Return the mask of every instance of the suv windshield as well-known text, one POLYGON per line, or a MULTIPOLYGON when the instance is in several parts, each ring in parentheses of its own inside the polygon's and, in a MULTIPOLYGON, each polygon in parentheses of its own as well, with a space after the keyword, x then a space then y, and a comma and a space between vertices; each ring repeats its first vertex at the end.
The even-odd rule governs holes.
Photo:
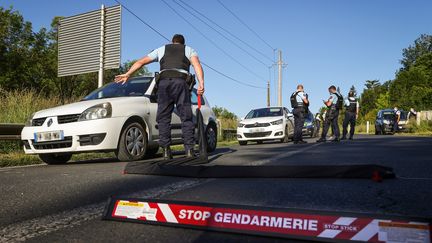
POLYGON ((283 113, 282 108, 260 108, 262 109, 258 109, 250 111, 245 118, 246 119, 259 118, 264 117, 268 117, 283 116, 283 113))
POLYGON ((152 77, 142 77, 138 78, 132 79, 122 85, 119 83, 111 82, 100 88, 94 91, 82 99, 85 100, 91 100, 108 98, 119 97, 126 97, 143 96, 146 92, 151 83, 152 77))
POLYGON ((383 119, 390 120, 394 120, 395 116, 394 112, 392 111, 386 111, 385 113, 384 111, 382 115, 383 119))

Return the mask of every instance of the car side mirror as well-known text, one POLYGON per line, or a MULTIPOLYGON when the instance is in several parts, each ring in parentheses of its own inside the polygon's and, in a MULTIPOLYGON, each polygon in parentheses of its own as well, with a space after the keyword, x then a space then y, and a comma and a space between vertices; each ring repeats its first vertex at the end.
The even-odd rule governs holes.
POLYGON ((293 114, 292 113, 288 113, 286 117, 288 118, 292 118, 293 116, 293 114))

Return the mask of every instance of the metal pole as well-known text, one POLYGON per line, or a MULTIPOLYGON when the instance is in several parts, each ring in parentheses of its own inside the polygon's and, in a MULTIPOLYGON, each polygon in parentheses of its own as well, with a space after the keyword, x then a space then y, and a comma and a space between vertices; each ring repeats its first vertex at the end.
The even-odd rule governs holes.
POLYGON ((366 133, 369 134, 370 123, 371 122, 367 121, 366 126, 366 133))
POLYGON ((282 69, 283 65, 282 58, 282 53, 280 49, 278 52, 278 64, 277 62, 278 68, 278 106, 282 106, 282 69))
POLYGON ((104 50, 105 28, 105 8, 103 4, 101 6, 101 13, 100 32, 100 49, 99 62, 98 81, 98 87, 102 87, 103 85, 104 64, 104 50))
POLYGON ((270 81, 268 81, 267 84, 267 107, 270 107, 270 81))

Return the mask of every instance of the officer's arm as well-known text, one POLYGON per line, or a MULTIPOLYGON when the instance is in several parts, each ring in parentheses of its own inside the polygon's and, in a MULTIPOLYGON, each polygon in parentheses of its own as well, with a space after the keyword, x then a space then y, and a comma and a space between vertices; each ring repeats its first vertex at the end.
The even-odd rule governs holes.
POLYGON ((153 62, 153 59, 148 56, 147 56, 143 58, 142 58, 135 62, 129 70, 124 74, 118 75, 115 77, 115 81, 118 83, 125 83, 134 72, 141 68, 141 67, 150 63, 153 62))
POLYGON ((304 103, 304 104, 308 105, 309 103, 307 95, 302 94, 304 95, 301 97, 304 103))
POLYGON ((332 99, 328 99, 327 101, 324 101, 324 104, 328 107, 330 107, 332 104, 332 99))
POLYGON ((204 74, 201 63, 200 62, 198 56, 192 56, 190 61, 191 61, 192 66, 194 67, 195 73, 197 76, 199 82, 198 93, 200 94, 204 93, 204 74))

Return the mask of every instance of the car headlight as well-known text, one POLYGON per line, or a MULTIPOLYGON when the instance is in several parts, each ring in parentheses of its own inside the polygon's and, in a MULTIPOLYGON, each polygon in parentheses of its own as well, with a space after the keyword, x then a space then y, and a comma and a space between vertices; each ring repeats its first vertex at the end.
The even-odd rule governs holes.
POLYGON ((390 124, 390 121, 386 120, 383 120, 383 123, 386 124, 390 124))
POLYGON ((279 125, 283 123, 283 119, 281 119, 271 122, 269 122, 273 125, 279 125))
POLYGON ((34 112, 27 120, 25 124, 25 126, 32 126, 32 121, 35 114, 34 112))
POLYGON ((312 122, 305 122, 304 125, 304 127, 307 127, 312 126, 312 122))
POLYGON ((112 107, 110 103, 102 103, 89 108, 83 112, 80 116, 78 121, 81 121, 99 119, 107 118, 111 117, 112 113, 112 107))
POLYGON ((238 127, 240 127, 240 128, 245 126, 246 125, 242 123, 238 123, 238 127))

